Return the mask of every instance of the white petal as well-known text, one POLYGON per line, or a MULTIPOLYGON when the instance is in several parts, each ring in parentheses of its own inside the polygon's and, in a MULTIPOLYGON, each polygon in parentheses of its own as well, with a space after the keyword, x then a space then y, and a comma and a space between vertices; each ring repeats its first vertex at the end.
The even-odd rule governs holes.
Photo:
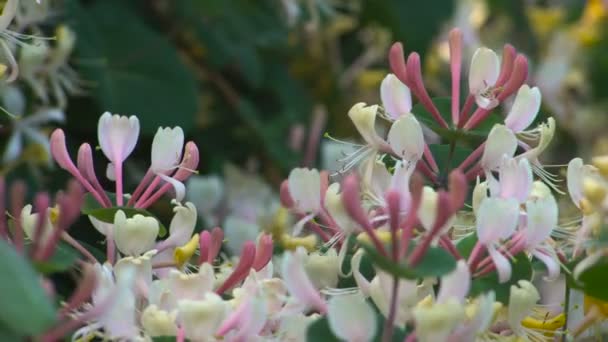
POLYGON ((421 202, 418 211, 418 216, 420 221, 422 225, 427 231, 432 229, 437 215, 438 195, 431 187, 425 186, 423 189, 421 202))
POLYGON ((500 283, 504 283, 508 281, 511 277, 512 269, 511 265, 508 259, 493 247, 489 247, 488 252, 496 268, 496 272, 497 272, 500 283))
POLYGON ((282 276, 289 293, 301 303, 309 307, 324 311, 325 307, 325 303, 314 286, 306 273, 304 268, 303 259, 306 255, 306 251, 301 247, 300 247, 294 252, 285 252, 283 256, 281 271, 282 276))
POLYGON ((316 213, 319 211, 320 203, 320 177, 319 172, 315 169, 295 168, 290 173, 288 177, 288 186, 291 197, 295 201, 295 206, 301 213, 316 213))
POLYGON ((441 278, 441 283, 438 295, 437 296, 437 303, 443 303, 450 299, 455 299, 462 303, 469 290, 471 281, 471 276, 468 265, 465 261, 461 260, 457 262, 457 267, 451 272, 441 278))
POLYGON ((419 123, 412 114, 407 114, 393 123, 388 134, 388 142, 394 152, 405 160, 412 161, 416 161, 421 158, 424 150, 424 139, 422 129, 419 123))
POLYGON ((489 133, 481 160, 482 167, 486 170, 495 170, 500 164, 505 154, 508 157, 513 157, 517 148, 517 139, 512 131, 503 125, 496 124, 489 133))
POLYGON ((557 279, 560 273, 560 265, 556 255, 552 256, 546 254, 539 251, 534 251, 536 252, 531 253, 542 262, 547 268, 548 276, 543 279, 548 281, 552 281, 557 279))
POLYGON ((126 116, 112 115, 107 111, 100 118, 98 125, 98 138, 101 149, 109 160, 114 163, 122 163, 132 152, 136 144, 139 134, 140 127, 138 117, 132 116, 127 118, 126 116))
POLYGON ((409 88, 404 84, 393 74, 388 74, 381 83, 380 92, 382 103, 386 111, 394 120, 398 119, 401 115, 404 115, 410 112, 412 107, 412 103, 411 94, 409 88))
POLYGON ((181 246, 185 244, 189 241, 196 226, 197 214, 196 207, 190 202, 186 202, 184 206, 178 205, 173 208, 174 214, 169 227, 170 237, 173 246, 181 246))
POLYGON ((238 255, 240 252, 244 243, 248 241, 255 241, 260 231, 260 227, 255 222, 251 222, 232 215, 229 215, 225 220, 222 226, 224 230, 225 238, 227 241, 225 245, 230 252, 234 255, 238 255))
POLYGON ((532 189, 533 179, 533 174, 529 162, 525 159, 520 159, 519 162, 513 158, 509 158, 503 155, 503 162, 502 162, 499 170, 500 188, 500 196, 504 198, 515 198, 521 203, 525 202, 529 195, 532 189))
POLYGON ((531 200, 526 202, 527 220, 527 225, 524 231, 526 239, 527 248, 534 248, 539 245, 550 237, 553 230, 557 227, 558 219, 558 208, 557 203, 554 197, 551 195, 546 197, 537 199, 536 201, 531 200))
POLYGON ((184 133, 180 126, 171 129, 168 127, 163 129, 159 127, 157 132, 154 137, 152 144, 151 155, 151 168, 154 173, 164 173, 175 168, 179 163, 181 159, 184 142, 184 133))
POLYGON ((505 239, 514 233, 519 219, 519 203, 514 199, 486 198, 480 205, 477 215, 477 232, 479 241, 486 245, 494 243, 501 239, 505 239))
POLYGON ((348 341, 370 341, 376 334, 377 327, 376 316, 373 308, 364 299, 358 292, 354 294, 333 296, 329 301, 327 316, 331 330, 338 338, 348 341))
POLYGON ((371 145, 377 145, 382 139, 377 134, 375 128, 375 122, 378 106, 376 105, 368 106, 364 103, 356 103, 349 111, 348 115, 351 120, 360 134, 367 143, 371 145))
POLYGON ((472 57, 471 64, 469 71, 469 88, 471 94, 476 94, 483 91, 488 87, 493 86, 496 82, 498 78, 500 70, 499 62, 499 58, 493 50, 483 47, 477 49, 472 57))
POLYGON ((569 163, 567 169, 567 186, 569 194, 572 200, 576 206, 580 208, 580 201, 584 198, 583 193, 582 187, 583 171, 584 166, 583 162, 581 158, 573 158, 569 163))
POLYGON ((184 199, 186 190, 184 184, 176 179, 165 175, 163 174, 158 174, 159 177, 172 185, 174 189, 175 193, 175 200, 179 202, 180 202, 184 199))
POLYGON ((541 93, 537 87, 530 88, 528 85, 524 84, 519 89, 512 107, 505 120, 505 125, 516 133, 524 130, 533 122, 537 115, 540 108, 541 100, 541 93))

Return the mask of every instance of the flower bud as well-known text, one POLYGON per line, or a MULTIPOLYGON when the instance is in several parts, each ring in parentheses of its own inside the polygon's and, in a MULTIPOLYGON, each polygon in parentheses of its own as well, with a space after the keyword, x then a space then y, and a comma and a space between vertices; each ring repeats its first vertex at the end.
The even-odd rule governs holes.
POLYGON ((425 229, 429 230, 433 229, 433 227, 437 214, 438 195, 430 186, 425 186, 423 189, 422 198, 418 212, 418 216, 421 223, 425 229))
POLYGON ((114 236, 116 245, 120 252, 126 255, 139 255, 153 248, 157 236, 159 231, 159 225, 157 220, 152 217, 147 217, 137 214, 130 218, 126 218, 125 214, 122 210, 118 210, 115 215, 114 222, 115 227, 114 236))

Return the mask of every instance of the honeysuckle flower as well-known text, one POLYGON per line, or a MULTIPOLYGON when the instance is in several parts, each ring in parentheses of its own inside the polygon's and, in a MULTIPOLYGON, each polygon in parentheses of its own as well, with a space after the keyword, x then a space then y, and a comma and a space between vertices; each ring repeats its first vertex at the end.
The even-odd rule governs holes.
POLYGON ((229 313, 230 309, 229 304, 216 294, 212 292, 207 292, 202 300, 182 300, 178 302, 177 308, 178 314, 177 321, 184 330, 186 337, 192 340, 205 340, 210 337, 214 336, 215 333, 229 313))
POLYGON ((176 308, 179 301, 182 300, 201 300, 204 298, 205 294, 212 291, 214 285, 215 277, 213 268, 209 263, 205 263, 199 266, 198 272, 187 274, 174 269, 170 270, 167 278, 165 278, 167 288, 169 291, 167 300, 170 308, 176 308))
POLYGON ((182 151, 184 144, 184 134, 181 127, 169 128, 159 128, 155 135, 152 143, 151 158, 151 163, 150 170, 155 174, 165 181, 169 183, 174 187, 176 194, 176 200, 181 201, 185 195, 185 188, 184 184, 174 178, 166 174, 179 167, 179 164, 182 157, 182 151))
POLYGON ((512 107, 505 119, 505 126, 513 131, 513 132, 518 133, 523 131, 533 122, 537 115, 541 104, 541 93, 537 87, 530 88, 528 85, 524 84, 519 89, 512 107))
POLYGON ((137 299, 145 298, 152 283, 152 265, 151 261, 156 253, 155 249, 138 256, 129 256, 119 259, 114 266, 113 269, 117 282, 121 282, 119 278, 128 274, 129 277, 133 277, 134 287, 134 292, 133 292, 137 299))
POLYGON ((132 256, 139 255, 153 248, 155 242, 159 231, 159 223, 154 217, 146 217, 137 213, 131 218, 127 218, 125 214, 122 210, 118 210, 115 215, 114 222, 114 238, 117 247, 121 253, 132 256))
MULTIPOLYGON (((27 238, 33 241, 36 227, 38 223, 40 213, 32 213, 32 205, 27 204, 22 210, 20 215, 21 221, 21 227, 25 233, 27 238)), ((45 220, 42 226, 41 241, 46 242, 50 237, 54 229, 51 217, 52 217, 54 209, 49 208, 46 215, 45 220)))
POLYGON ((343 204, 340 192, 340 183, 331 183, 325 193, 325 207, 330 215, 344 235, 359 231, 361 229, 356 222, 353 221, 347 213, 343 204))
POLYGON ((547 331, 540 330, 539 331, 528 328, 523 325, 524 319, 532 313, 537 303, 540 299, 540 295, 532 283, 526 280, 520 280, 516 285, 512 285, 510 289, 510 293, 507 317, 507 321, 513 333, 518 337, 525 340, 544 340, 545 336, 542 334, 547 331))
POLYGON ((478 176, 472 195, 472 205, 473 213, 476 214, 478 213, 480 205, 488 196, 488 191, 489 187, 487 181, 480 182, 479 178, 478 176))
POLYGON ((193 203, 187 202, 183 205, 179 203, 175 202, 176 205, 173 209, 174 214, 169 227, 169 237, 156 245, 157 251, 162 251, 167 248, 175 247, 184 245, 189 241, 196 226, 197 214, 197 210, 193 203))
POLYGON ((239 252, 245 242, 255 240, 259 233, 260 229, 258 224, 235 216, 230 215, 223 221, 223 227, 226 239, 226 247, 233 255, 239 252))
POLYGON ((448 301, 454 299, 462 303, 469 291, 471 282, 471 275, 468 266, 464 260, 459 260, 457 263, 456 268, 451 272, 441 277, 441 283, 436 301, 438 303, 443 303, 448 301))
POLYGON ((122 205, 123 200, 122 181, 122 164, 127 157, 131 154, 137 142, 140 129, 139 120, 134 116, 129 117, 109 114, 111 113, 106 112, 99 118, 98 129, 98 134, 99 144, 103 152, 112 164, 114 168, 114 175, 116 182, 116 197, 118 206, 122 205))
POLYGON ((409 88, 404 84, 393 74, 388 74, 382 81, 380 89, 380 95, 383 106, 390 119, 396 120, 403 115, 410 113, 412 106, 411 94, 409 88))
POLYGON ((469 90, 470 94, 474 95, 478 106, 485 109, 492 109, 498 105, 498 101, 495 97, 494 92, 495 91, 494 87, 499 77, 500 71, 500 64, 498 56, 493 50, 483 47, 477 49, 472 57, 469 72, 469 90))
POLYGON ((501 240, 509 238, 515 231, 519 218, 519 204, 516 199, 487 198, 481 202, 480 206, 477 213, 477 220, 476 225, 477 229, 478 241, 485 246, 496 268, 500 282, 504 284, 511 276, 511 266, 508 259, 496 249, 501 240))
POLYGON ((328 311, 327 316, 330 327, 335 336, 343 340, 357 342, 369 341, 375 337, 377 328, 376 317, 374 310, 358 292, 354 294, 349 294, 334 296, 328 301, 328 311))
POLYGON ((327 312, 327 306, 312 282, 308 276, 304 267, 304 261, 306 257, 306 252, 304 248, 299 247, 293 252, 284 252, 281 268, 281 274, 288 290, 291 295, 298 300, 298 302, 306 307, 315 309, 322 313, 327 312))
POLYGON ((16 16, 19 5, 19 0, 8 0, 5 4, 0 15, 0 45, 9 64, 11 71, 7 81, 11 82, 15 80, 18 74, 19 70, 18 64, 15 59, 14 55, 8 43, 18 43, 23 44, 19 39, 19 35, 16 33, 8 29, 8 27, 16 16))
POLYGON ((532 147, 528 146, 520 141, 520 145, 523 145, 526 151, 515 158, 520 159, 528 159, 532 167, 535 174, 537 175, 554 190, 559 193, 563 193, 555 184, 559 179, 554 175, 544 169, 539 159, 540 154, 546 150, 552 140, 555 133, 556 126, 553 118, 549 117, 546 123, 542 123, 535 129, 525 133, 527 137, 537 140, 536 146, 532 147))
POLYGON ((219 223, 213 217, 215 211, 219 206, 224 196, 225 186, 220 177, 215 175, 207 176, 200 176, 196 175, 191 177, 190 177, 186 185, 186 196, 196 207, 200 218, 204 220, 207 227, 213 226, 219 223))

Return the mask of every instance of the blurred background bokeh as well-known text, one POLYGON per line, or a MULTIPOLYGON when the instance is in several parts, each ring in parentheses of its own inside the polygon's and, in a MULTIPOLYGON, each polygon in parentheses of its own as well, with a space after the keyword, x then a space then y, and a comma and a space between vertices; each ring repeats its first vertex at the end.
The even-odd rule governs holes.
MULTIPOLYGON (((125 165, 128 189, 137 184, 149 165, 151 140, 158 126, 182 126, 188 138, 196 142, 201 152, 199 174, 203 177, 188 192, 202 214, 209 213, 201 225, 216 225, 233 218, 226 212, 240 212, 241 219, 267 215, 268 226, 277 218, 276 188, 292 167, 304 165, 336 170, 339 154, 346 147, 324 135, 346 140, 355 132, 346 112, 356 102, 379 103, 379 84, 388 71, 387 52, 392 42, 403 41, 406 53, 417 50, 423 58, 425 82, 435 97, 449 95, 449 76, 447 34, 453 26, 462 29, 465 43, 465 69, 475 48, 483 45, 499 51, 507 41, 531 59, 530 83, 539 87, 544 98, 539 121, 552 114, 558 122, 558 134, 544 163, 560 166, 576 155, 585 156, 608 151, 608 34, 607 15, 608 2, 597 0, 348 0, 43 0, 39 6, 34 0, 23 0, 12 30, 20 34, 9 39, 4 50, 4 79, 10 78, 16 62, 21 74, 14 83, 1 82, 0 95, 2 102, 0 141, 2 160, 0 171, 8 180, 25 178, 32 192, 38 189, 58 190, 64 187, 68 176, 51 163, 46 138, 53 127, 61 127, 69 132, 69 148, 75 155, 78 145, 85 141, 96 143, 97 120, 104 111, 138 116, 142 127, 138 146, 125 165), (256 203, 253 208, 233 203, 237 200, 256 203)), ((98 174, 104 175, 106 166, 100 151, 96 151, 98 174)), ((154 208, 170 217, 171 208, 154 208)))

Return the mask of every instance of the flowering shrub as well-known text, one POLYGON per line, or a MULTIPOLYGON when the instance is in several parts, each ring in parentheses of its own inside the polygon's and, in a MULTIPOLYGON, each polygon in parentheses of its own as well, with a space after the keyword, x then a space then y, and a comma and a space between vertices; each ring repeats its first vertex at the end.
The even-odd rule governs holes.
MULTIPOLYGON (((265 340, 288 341, 400 341, 553 340, 561 337, 578 338, 606 317, 608 294, 601 284, 607 267, 604 225, 607 187, 608 159, 600 156, 587 166, 578 158, 569 162, 565 190, 562 177, 548 171, 540 158, 555 134, 555 121, 551 118, 537 120, 541 101, 540 89, 527 85, 528 59, 511 45, 505 45, 501 58, 489 48, 478 48, 472 56, 468 76, 463 76, 463 36, 457 28, 449 33, 451 85, 450 98, 431 97, 425 86, 419 54, 412 52, 406 58, 400 42, 390 48, 389 60, 393 73, 386 76, 380 86, 381 104, 356 103, 347 114, 362 139, 360 144, 348 143, 354 152, 343 156, 341 169, 333 174, 326 170, 295 168, 281 184, 278 202, 263 184, 227 190, 227 195, 218 194, 220 186, 190 178, 199 166, 199 150, 194 142, 186 142, 182 127, 159 127, 151 143, 150 165, 135 188, 126 187, 124 163, 135 150, 140 132, 140 119, 105 112, 97 123, 98 146, 108 162, 101 178, 97 175, 91 143, 83 142, 73 160, 66 144, 66 133, 60 128, 52 132, 48 149, 56 164, 74 179, 53 199, 45 192, 36 193, 32 204, 25 203, 25 186, 18 181, 9 186, 0 181, 1 209, 11 214, 0 218, 0 269, 13 286, 0 286, 0 335, 10 340, 32 338, 44 341, 107 339, 113 340, 240 341, 265 340), (102 254, 72 237, 70 227, 84 215, 103 238, 106 249, 102 254), (66 297, 54 284, 54 273, 68 270, 76 271, 78 283, 66 297), (583 217, 570 223, 561 215, 558 200, 567 191, 583 217), (164 224, 154 213, 153 204, 166 201, 170 196, 173 218, 164 224), (196 229, 201 213, 211 230, 196 229), (224 196, 230 203, 222 215, 218 209, 224 196), (572 314, 581 304, 585 309, 581 315, 572 314), (512 104, 503 112, 499 106, 511 100, 512 104), (200 196, 204 188, 215 196, 200 196)), ((65 84, 58 67, 45 82, 65 84)), ((8 0, 2 16, 8 15, 15 1, 8 0)), ((66 95, 58 91, 56 100, 61 103, 66 95)))

